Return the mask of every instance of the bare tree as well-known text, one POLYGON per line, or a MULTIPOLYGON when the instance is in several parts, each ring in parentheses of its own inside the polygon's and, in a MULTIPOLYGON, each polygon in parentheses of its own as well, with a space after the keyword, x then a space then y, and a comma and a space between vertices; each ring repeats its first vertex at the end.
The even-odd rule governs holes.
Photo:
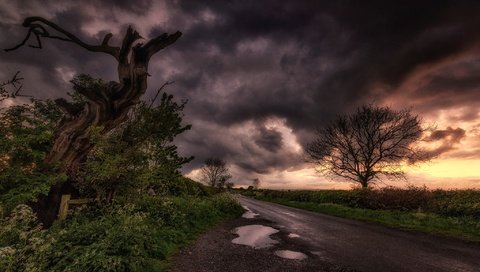
POLYGON ((390 178, 404 178, 403 165, 412 164, 427 160, 429 156, 416 144, 420 139, 424 131, 419 117, 411 114, 410 110, 395 111, 387 107, 363 106, 353 114, 339 117, 324 128, 318 130, 315 140, 307 146, 306 151, 310 158, 317 166, 318 171, 324 174, 336 176, 358 183, 364 188, 376 181, 381 175, 390 178))
MULTIPOLYGON (((16 46, 4 51, 10 51, 18 49, 26 44, 33 35, 35 44, 28 46, 34 48, 42 48, 42 39, 53 39, 75 44, 89 51, 107 54, 113 57, 117 62, 118 81, 105 82, 85 77, 78 78, 73 83, 76 91, 85 97, 86 101, 80 104, 69 102, 62 98, 54 100, 64 112, 64 117, 56 130, 53 148, 46 158, 46 163, 61 163, 64 170, 73 178, 93 146, 89 139, 89 127, 101 127, 104 133, 109 132, 127 119, 129 111, 137 104, 147 88, 148 66, 151 57, 159 51, 172 44, 181 36, 181 32, 170 34, 165 33, 144 43, 136 42, 140 39, 144 39, 132 27, 128 27, 120 46, 113 46, 109 44, 112 34, 108 33, 100 44, 90 44, 83 41, 75 35, 52 22, 41 17, 29 17, 24 20, 23 25, 28 31, 24 39, 16 46)), ((48 215, 44 216, 39 213, 39 218, 47 225, 52 222, 58 208, 61 194, 72 189, 71 183, 75 179, 71 179, 65 184, 55 184, 52 188, 47 199, 40 202, 41 210, 48 210, 48 215)))
POLYGON ((209 158, 205 160, 205 164, 201 169, 201 177, 204 182, 213 187, 223 188, 228 180, 232 177, 229 173, 229 169, 226 165, 226 162, 218 158, 209 158))
POLYGON ((258 178, 254 178, 252 181, 252 185, 254 188, 255 189, 259 189, 260 185, 260 179, 258 178))

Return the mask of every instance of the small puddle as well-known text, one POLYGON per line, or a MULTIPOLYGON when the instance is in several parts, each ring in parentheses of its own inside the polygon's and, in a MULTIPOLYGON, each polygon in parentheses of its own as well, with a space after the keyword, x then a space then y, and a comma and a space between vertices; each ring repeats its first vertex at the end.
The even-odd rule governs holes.
POLYGON ((278 241, 271 239, 270 235, 280 232, 278 230, 267 226, 259 225, 248 225, 246 226, 238 227, 233 231, 240 236, 232 240, 232 243, 245 245, 250 246, 254 248, 262 248, 269 247, 273 245, 278 243, 278 241))
POLYGON ((253 212, 246 206, 241 206, 246 210, 247 210, 242 216, 243 218, 252 219, 259 215, 259 214, 253 212))
POLYGON ((243 218, 252 219, 259 215, 260 214, 257 214, 251 211, 248 211, 243 214, 242 215, 243 218))
POLYGON ((287 236, 291 238, 296 238, 300 237, 300 235, 293 233, 291 233, 287 236))
POLYGON ((303 260, 307 258, 307 257, 308 256, 303 253, 295 251, 287 250, 277 250, 279 251, 275 251, 275 255, 276 255, 282 258, 298 260, 303 260))

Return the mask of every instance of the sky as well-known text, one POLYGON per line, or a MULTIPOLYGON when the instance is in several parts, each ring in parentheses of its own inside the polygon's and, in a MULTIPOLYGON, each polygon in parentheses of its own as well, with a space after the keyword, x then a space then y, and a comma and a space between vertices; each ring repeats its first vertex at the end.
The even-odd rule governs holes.
MULTIPOLYGON (((151 0, 127 1, 53 1, 0 0, 0 48, 11 48, 24 38, 26 31, 21 25, 24 18, 30 16, 43 16, 90 43, 100 43, 105 33, 113 33, 111 44, 120 43, 127 27, 131 25, 146 39, 179 30, 184 34, 176 43, 154 56, 149 66, 149 87, 143 99, 149 99, 165 81, 175 81, 165 89, 179 101, 186 98, 185 121, 194 127, 176 140, 181 154, 196 158, 181 170, 190 177, 197 177, 199 168, 207 157, 218 157, 228 162, 236 186, 249 186, 254 178, 259 178, 263 188, 304 189, 350 188, 352 184, 317 175, 312 164, 307 163, 303 148, 313 139, 315 129, 322 127, 338 115, 349 114, 363 104, 375 104, 396 109, 409 108, 434 130, 430 136, 429 146, 438 157, 431 162, 408 169, 406 181, 384 181, 388 185, 425 185, 431 188, 480 188, 480 31, 480 1, 350 1, 346 0, 332 1, 252 1, 248 0, 218 1, 155 1, 151 0)), ((116 63, 110 55, 89 52, 73 44, 46 39, 41 50, 25 47, 8 53, 0 52, 0 81, 8 79, 19 69, 24 79, 24 92, 39 98, 64 97, 71 88, 70 81, 75 74, 85 73, 107 80, 116 80, 116 63)))

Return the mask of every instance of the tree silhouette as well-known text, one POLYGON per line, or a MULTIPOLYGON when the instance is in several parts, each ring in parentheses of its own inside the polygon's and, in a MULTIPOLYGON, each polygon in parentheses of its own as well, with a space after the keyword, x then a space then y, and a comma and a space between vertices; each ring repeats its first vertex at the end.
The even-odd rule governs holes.
POLYGON ((228 180, 232 177, 229 173, 228 167, 226 166, 226 162, 218 158, 209 158, 205 160, 205 164, 201 169, 202 180, 209 185, 213 187, 223 188, 228 180))
POLYGON ((409 110, 395 111, 387 107, 363 106, 357 110, 354 114, 341 116, 322 129, 318 130, 315 140, 307 146, 306 151, 310 158, 317 166, 318 171, 324 174, 336 176, 358 183, 364 188, 383 175, 389 178, 401 178, 405 176, 401 166, 408 164, 413 164, 430 159, 427 153, 416 145, 424 131, 421 126, 420 118, 411 114, 409 110))

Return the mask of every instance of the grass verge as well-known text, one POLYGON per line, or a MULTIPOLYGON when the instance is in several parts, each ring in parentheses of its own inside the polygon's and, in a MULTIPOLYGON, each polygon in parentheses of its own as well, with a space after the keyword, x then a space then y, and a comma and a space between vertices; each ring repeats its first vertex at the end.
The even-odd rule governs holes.
POLYGON ((224 194, 213 198, 213 204, 211 199, 203 204, 183 198, 177 198, 177 204, 182 207, 187 219, 183 226, 178 226, 172 231, 180 233, 182 237, 179 242, 170 240, 166 254, 166 258, 159 261, 158 271, 168 271, 174 264, 173 262, 176 255, 179 251, 195 242, 199 236, 209 229, 237 217, 242 214, 244 210, 236 201, 232 202, 232 197, 224 194))
POLYGON ((457 238, 468 241, 480 242, 480 221, 473 217, 446 217, 433 214, 380 210, 373 210, 369 209, 353 208, 337 204, 290 201, 276 198, 261 198, 257 197, 257 199, 271 202, 293 207, 326 214, 344 218, 359 220, 378 223, 386 226, 408 230, 412 230, 444 236, 457 238))

